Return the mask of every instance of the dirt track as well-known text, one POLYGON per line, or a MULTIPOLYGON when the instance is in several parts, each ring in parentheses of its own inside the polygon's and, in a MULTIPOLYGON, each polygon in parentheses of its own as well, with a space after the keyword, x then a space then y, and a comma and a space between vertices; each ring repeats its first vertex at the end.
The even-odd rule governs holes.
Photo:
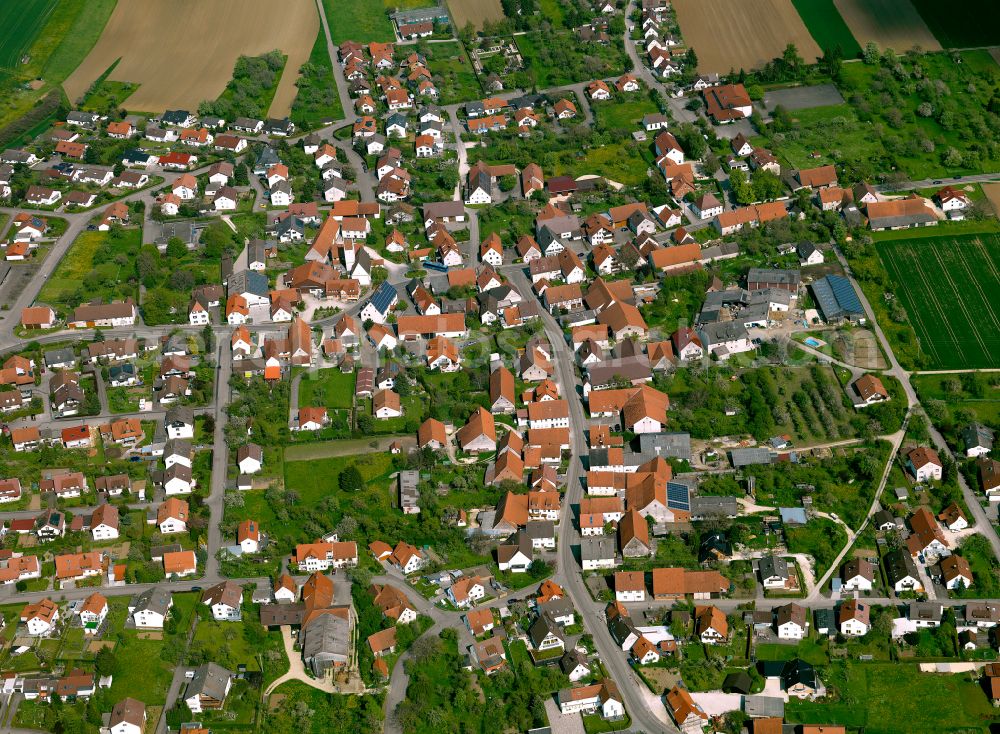
POLYGON ((901 53, 909 50, 916 44, 926 51, 939 51, 943 48, 930 31, 909 0, 834 0, 835 5, 854 36, 861 46, 873 40, 881 49, 890 48, 901 53))
POLYGON ((812 38, 790 0, 687 0, 675 0, 674 5, 683 37, 688 45, 695 49, 699 62, 698 67, 701 72, 727 73, 731 70, 756 68, 780 55, 789 43, 795 43, 801 57, 809 64, 823 53, 812 38))
POLYGON ((295 96, 298 69, 308 58, 319 28, 319 20, 314 0, 283 0, 279 3, 268 0, 120 0, 95 47, 64 85, 70 100, 76 100, 118 57, 122 58, 109 79, 139 83, 140 87, 125 103, 129 109, 155 113, 174 106, 194 110, 202 100, 218 98, 231 76, 238 55, 255 55, 277 48, 288 54, 288 60, 271 108, 271 115, 286 115, 295 96))

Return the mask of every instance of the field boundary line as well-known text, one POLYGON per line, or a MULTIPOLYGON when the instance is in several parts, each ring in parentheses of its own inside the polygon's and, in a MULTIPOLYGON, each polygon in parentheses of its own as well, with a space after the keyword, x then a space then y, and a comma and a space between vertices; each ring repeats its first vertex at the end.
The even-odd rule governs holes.
MULTIPOLYGON (((968 276, 984 305, 990 320, 995 328, 1000 332, 1000 321, 991 306, 990 300, 987 296, 983 286, 972 270, 971 265, 966 257, 959 255, 959 261, 961 262, 963 270, 968 276)), ((990 262, 990 274, 995 275, 990 262)), ((979 243, 978 238, 974 241, 978 245, 979 243)))
MULTIPOLYGON (((938 363, 942 363, 935 344, 930 338, 929 333, 918 309, 914 306, 907 311, 911 324, 915 323, 919 327, 919 333, 914 329, 918 345, 921 349, 925 349, 932 358, 938 363)), ((884 263, 887 270, 896 287, 896 297, 900 298, 902 294, 907 294, 906 300, 915 302, 906 284, 908 280, 901 277, 901 270, 895 256, 894 249, 890 246, 882 249, 885 254, 884 263)))
MULTIPOLYGON (((962 364, 966 365, 967 361, 959 339, 947 318, 945 309, 939 299, 936 290, 929 286, 929 279, 921 264, 921 261, 912 245, 906 245, 906 253, 916 269, 919 279, 919 286, 913 285, 907 288, 907 292, 912 298, 915 305, 924 302, 928 304, 930 316, 935 317, 940 322, 941 328, 927 331, 927 340, 936 346, 938 342, 934 337, 934 331, 943 334, 945 338, 941 340, 942 348, 951 347, 953 353, 959 355, 963 358, 962 364)), ((942 357, 938 356, 938 360, 943 363, 942 357)), ((940 355, 935 347, 935 354, 940 355)), ((925 326, 924 320, 920 323, 925 326)))
MULTIPOLYGON (((943 258, 935 246, 932 245, 930 249, 936 261, 943 271, 944 277, 954 292, 956 301, 960 310, 965 317, 969 325, 973 327, 976 323, 968 309, 962 294, 950 271, 946 266, 943 258)), ((988 350, 979 333, 978 329, 972 327, 972 335, 982 350, 984 358, 988 356, 988 350)))

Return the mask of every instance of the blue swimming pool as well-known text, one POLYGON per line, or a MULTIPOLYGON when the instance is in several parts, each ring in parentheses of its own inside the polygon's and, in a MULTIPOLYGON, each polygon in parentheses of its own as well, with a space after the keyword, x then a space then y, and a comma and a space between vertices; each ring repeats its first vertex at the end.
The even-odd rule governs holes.
POLYGON ((809 337, 804 340, 805 345, 815 348, 821 346, 822 342, 812 337, 809 337))

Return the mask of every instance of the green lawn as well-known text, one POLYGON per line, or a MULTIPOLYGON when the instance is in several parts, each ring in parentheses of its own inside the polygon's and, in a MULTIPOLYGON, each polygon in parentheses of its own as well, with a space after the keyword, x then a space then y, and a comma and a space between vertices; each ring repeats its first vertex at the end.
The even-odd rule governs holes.
POLYGON ((382 694, 359 696, 331 695, 296 681, 292 681, 281 684, 274 693, 281 696, 281 701, 267 711, 263 730, 273 734, 328 734, 332 732, 355 732, 378 731, 382 730, 382 694), (302 709, 309 712, 304 719, 301 714, 302 709))
POLYGON ((885 154, 872 130, 871 123, 862 122, 849 104, 840 104, 792 111, 794 128, 782 134, 781 140, 767 141, 761 138, 783 162, 794 168, 802 168, 834 163, 858 166, 872 161, 876 168, 884 164, 880 161, 885 154), (812 157, 818 152, 819 158, 812 157))
POLYGON ((951 12, 948 6, 933 0, 912 0, 914 6, 922 17, 930 30, 945 48, 957 48, 994 45, 1000 44, 1000 6, 993 0, 967 0, 963 4, 961 13, 951 12))
POLYGON ((840 698, 830 703, 805 702, 793 698, 785 706, 785 717, 787 722, 846 726, 851 730, 861 729, 867 732, 896 732, 910 734, 935 734, 944 730, 985 732, 987 723, 996 719, 996 711, 990 704, 981 687, 963 675, 921 674, 917 665, 902 663, 887 664, 841 663, 829 669, 824 680, 828 687, 835 686, 840 698), (942 725, 942 711, 946 711, 946 725, 942 725))
POLYGON ((77 238, 41 290, 39 300, 57 307, 70 308, 93 299, 122 298, 135 295, 135 287, 127 281, 134 273, 134 260, 141 242, 141 228, 121 229, 121 236, 113 238, 111 232, 84 231, 77 238))
POLYGON ((591 103, 598 126, 607 129, 626 129, 629 134, 634 130, 639 129, 641 120, 644 115, 659 112, 657 105, 644 93, 639 92, 622 97, 617 97, 605 102, 591 103))
POLYGON ((543 16, 550 21, 552 25, 558 27, 563 25, 564 17, 565 14, 560 0, 539 0, 538 6, 543 16))
POLYGON ((352 0, 348 3, 341 0, 322 0, 334 45, 338 45, 349 39, 360 43, 377 42, 390 42, 394 40, 394 32, 384 4, 378 0, 352 0))
POLYGON ((353 405, 356 378, 354 373, 343 373, 337 368, 329 368, 303 374, 299 382, 299 407, 323 406, 334 409, 350 409, 353 405))
POLYGON ((89 92, 80 107, 85 110, 98 112, 104 114, 123 107, 125 100, 138 89, 138 85, 130 82, 113 81, 108 79, 103 79, 89 92))
POLYGON ((539 89, 619 75, 625 72, 627 56, 620 44, 602 45, 598 43, 581 43, 573 31, 567 30, 562 31, 554 30, 550 33, 532 32, 516 37, 516 44, 521 53, 526 71, 539 89))
POLYGON ((829 665, 829 657, 825 643, 811 638, 802 641, 796 645, 790 645, 774 643, 757 645, 754 649, 758 660, 767 661, 782 661, 800 658, 815 666, 829 665))
POLYGON ((552 175, 570 175, 576 177, 584 175, 597 175, 628 185, 639 185, 648 178, 647 171, 655 164, 644 156, 645 150, 641 144, 630 141, 589 148, 584 151, 566 152, 560 155, 553 166, 552 175))
POLYGON ((353 464, 358 468, 365 483, 364 501, 370 513, 390 512, 391 503, 388 476, 394 470, 389 453, 369 453, 358 456, 336 457, 303 461, 284 461, 284 487, 295 494, 295 502, 290 502, 285 498, 285 507, 278 507, 282 501, 265 490, 242 491, 243 507, 226 509, 225 521, 234 523, 250 518, 255 519, 274 542, 276 552, 288 554, 298 543, 310 542, 334 526, 338 518, 319 511, 320 507, 337 507, 340 502, 344 502, 345 512, 356 513, 355 500, 362 500, 341 491, 338 486, 338 476, 348 465, 353 464), (323 525, 305 526, 307 520, 315 516, 323 525))
POLYGON ((955 237, 931 238, 914 241, 900 240, 876 243, 876 248, 889 276, 892 289, 900 300, 915 331, 921 350, 929 356, 932 366, 940 368, 978 368, 999 366, 998 349, 1000 345, 1000 310, 995 297, 1000 290, 1000 233, 955 237))
POLYGON ((842 526, 831 520, 823 518, 813 518, 805 526, 786 529, 788 553, 803 553, 811 555, 815 560, 815 575, 818 579, 825 573, 847 541, 847 536, 842 526))
POLYGON ((342 119, 344 114, 337 89, 331 81, 333 72, 324 31, 320 28, 308 60, 301 68, 297 84, 298 90, 291 109, 291 119, 301 131, 319 127, 333 120, 342 119))
POLYGON ((1000 425, 1000 389, 994 386, 983 387, 982 394, 973 395, 966 391, 959 375, 939 374, 919 374, 911 376, 911 381, 918 393, 922 402, 926 405, 927 401, 936 401, 942 405, 950 418, 950 423, 955 423, 955 414, 960 410, 966 409, 974 412, 978 420, 988 425, 1000 425), (956 384, 960 385, 957 391, 950 389, 956 384))
MULTIPOLYGON (((418 50, 426 56, 429 70, 432 74, 440 94, 439 103, 444 105, 478 99, 483 96, 483 91, 468 56, 460 42, 450 42, 418 44, 418 50)), ((411 47, 404 47, 408 53, 411 47)))
POLYGON ((860 46, 840 14, 832 0, 792 0, 793 4, 816 43, 823 50, 832 49, 839 46, 846 58, 852 58, 858 56, 861 52, 860 46))

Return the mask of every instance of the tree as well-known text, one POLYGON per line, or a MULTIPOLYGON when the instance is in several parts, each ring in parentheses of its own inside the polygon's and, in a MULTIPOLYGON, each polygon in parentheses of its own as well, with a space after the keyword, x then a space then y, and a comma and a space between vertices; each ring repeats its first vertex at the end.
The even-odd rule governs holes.
POLYGON ((174 236, 168 239, 166 250, 167 256, 172 259, 177 259, 181 258, 186 254, 187 250, 186 246, 181 238, 174 236))
POLYGON ((863 59, 865 64, 874 65, 879 63, 881 56, 879 49, 876 43, 870 40, 865 46, 863 53, 863 59))
POLYGON ((364 488, 364 481, 360 472, 353 463, 341 471, 338 477, 338 484, 340 489, 344 491, 355 492, 359 491, 364 488))
POLYGON ((210 354, 215 352, 215 340, 214 333, 210 324, 206 324, 202 331, 203 348, 205 353, 210 354))
POLYGON ((102 676, 108 676, 113 675, 118 671, 119 665, 119 661, 111 649, 104 647, 98 652, 95 661, 95 670, 102 676))

